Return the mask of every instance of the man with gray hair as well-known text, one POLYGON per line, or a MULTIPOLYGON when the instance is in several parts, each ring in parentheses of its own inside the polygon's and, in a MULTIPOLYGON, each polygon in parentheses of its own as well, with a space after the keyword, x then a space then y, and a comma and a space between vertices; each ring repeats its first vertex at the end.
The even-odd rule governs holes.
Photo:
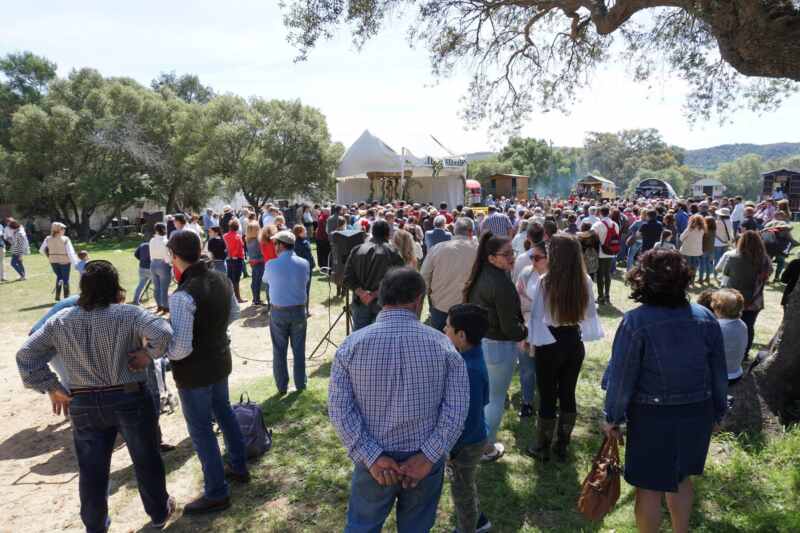
POLYGON ((477 254, 478 243, 473 237, 473 224, 470 218, 460 217, 455 222, 454 230, 455 236, 450 240, 441 243, 429 251, 421 268, 421 274, 425 280, 428 293, 430 297, 430 306, 431 326, 443 332, 449 309, 454 305, 463 303, 463 288, 469 276, 477 254))
POLYGON ((425 237, 425 243, 428 254, 437 244, 448 241, 453 237, 445 228, 446 222, 446 217, 442 214, 435 216, 433 224, 434 226, 432 230, 426 232, 425 237))

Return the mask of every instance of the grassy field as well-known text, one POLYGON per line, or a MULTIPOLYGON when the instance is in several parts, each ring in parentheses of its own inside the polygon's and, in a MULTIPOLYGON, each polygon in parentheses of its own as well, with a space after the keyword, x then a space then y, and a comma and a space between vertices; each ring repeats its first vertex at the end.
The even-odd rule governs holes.
MULTIPOLYGON (((253 483, 234 489, 234 504, 231 511, 209 519, 180 518, 167 527, 172 531, 254 531, 301 532, 342 530, 352 466, 326 416, 327 387, 332 350, 328 350, 326 360, 312 368, 307 392, 278 398, 271 378, 260 378, 240 387, 262 403, 268 426, 274 429, 274 449, 252 466, 253 483)), ((589 345, 578 388, 579 419, 569 463, 540 465, 522 453, 533 437, 532 422, 518 419, 519 383, 516 377, 511 389, 514 410, 507 410, 498 438, 508 449, 502 461, 480 467, 479 484, 482 506, 497 532, 563 531, 634 531, 632 491, 623 481, 623 493, 615 510, 600 524, 587 523, 574 509, 580 484, 601 441, 599 426, 603 394, 598 384, 610 354, 611 340, 622 313, 633 307, 620 277, 616 277, 612 289, 613 307, 603 307, 602 317, 606 339, 589 345)), ((691 530, 710 532, 800 532, 800 429, 776 436, 737 437, 729 434, 715 435, 705 475, 696 481, 697 494, 691 530)), ((29 282, 0 284, 0 312, 7 322, 30 325, 52 302, 53 275, 41 256, 28 256, 29 282)), ((135 241, 102 243, 88 248, 93 259, 110 259, 120 270, 124 284, 132 294, 138 274, 132 251, 135 241)), ((770 285, 767 295, 767 306, 758 319, 756 344, 767 344, 783 315, 779 302, 781 286, 770 285)), ((447 483, 439 508, 436 532, 452 531, 454 525, 452 504, 447 483)), ((319 277, 314 279, 311 302, 318 304, 329 301, 329 288, 319 277)), ((310 327, 310 337, 319 338, 328 324, 327 312, 315 312, 310 327)), ((184 463, 191 449, 167 460, 169 469, 184 463)), ((387 529, 394 530, 392 518, 387 529)))

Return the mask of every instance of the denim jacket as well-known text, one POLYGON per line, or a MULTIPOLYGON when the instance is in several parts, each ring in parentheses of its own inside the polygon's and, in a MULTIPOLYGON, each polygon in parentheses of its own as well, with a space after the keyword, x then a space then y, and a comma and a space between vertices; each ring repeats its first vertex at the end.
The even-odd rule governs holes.
POLYGON ((628 406, 632 403, 658 405, 681 405, 712 399, 716 422, 720 421, 726 412, 727 376, 724 346, 720 325, 711 312, 701 306, 694 304, 676 309, 645 304, 625 314, 615 335, 611 360, 603 376, 602 387, 606 390, 605 409, 607 423, 618 424, 625 420, 628 406))

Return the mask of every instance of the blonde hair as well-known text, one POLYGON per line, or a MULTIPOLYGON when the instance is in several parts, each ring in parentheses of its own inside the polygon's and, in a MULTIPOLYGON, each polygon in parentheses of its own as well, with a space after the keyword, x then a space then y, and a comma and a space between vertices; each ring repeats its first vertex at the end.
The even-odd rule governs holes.
POLYGON ((259 235, 259 240, 264 244, 269 244, 272 238, 277 232, 277 228, 273 223, 264 227, 261 231, 259 235))
POLYGON ((412 236, 408 231, 401 229, 396 229, 392 238, 392 242, 407 265, 414 263, 416 259, 414 251, 414 245, 412 236))
POLYGON ((254 221, 250 221, 246 226, 245 239, 248 241, 253 240, 259 238, 260 228, 259 224, 254 221))
POLYGON ((51 236, 53 237, 57 236, 58 233, 65 230, 66 226, 62 223, 58 222, 53 222, 51 225, 51 236))
POLYGON ((719 318, 730 319, 737 319, 741 317, 744 301, 743 295, 737 289, 725 289, 716 290, 711 296, 711 308, 719 318))

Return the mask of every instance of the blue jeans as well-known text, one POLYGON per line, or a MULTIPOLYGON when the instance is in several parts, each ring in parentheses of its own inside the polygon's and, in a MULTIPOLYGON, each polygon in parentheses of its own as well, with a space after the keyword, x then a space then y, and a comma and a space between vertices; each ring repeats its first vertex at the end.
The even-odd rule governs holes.
POLYGON ((171 265, 160 259, 155 259, 151 261, 151 270, 154 289, 154 295, 156 302, 159 307, 165 308, 169 308, 168 294, 169 286, 172 278, 171 265))
POLYGON ((728 249, 727 245, 724 247, 715 247, 714 252, 714 269, 716 269, 716 265, 720 263, 719 262, 721 258, 728 249))
POLYGON ((79 470, 79 490, 81 505, 81 517, 88 533, 105 532, 108 524, 108 506, 107 497, 111 458, 117 434, 121 433, 125 441, 134 466, 138 489, 146 512, 157 523, 166 518, 168 496, 166 488, 165 471, 159 448, 157 420, 150 393, 143 390, 138 392, 109 392, 78 394, 73 396, 70 406, 74 442, 79 470))
POLYGON ((56 284, 65 287, 69 290, 70 272, 70 264, 59 264, 51 263, 51 267, 56 276, 56 284))
POLYGON ((685 256, 688 262, 689 266, 693 270, 692 279, 694 279, 695 274, 701 272, 703 261, 703 256, 685 256))
POLYGON ((638 254, 642 246, 642 241, 637 241, 628 248, 627 263, 627 270, 630 271, 634 267, 637 254, 638 254))
POLYGON ((10 262, 11 266, 20 276, 24 278, 26 274, 21 254, 12 254, 11 260, 10 262))
POLYGON ((290 341, 293 354, 293 374, 295 386, 298 391, 306 388, 305 349, 307 326, 307 321, 305 305, 300 305, 284 309, 272 308, 270 312, 270 333, 273 350, 273 374, 278 391, 286 391, 289 383, 287 356, 290 341))
POLYGON ((742 223, 738 221, 734 221, 733 220, 732 225, 734 231, 734 235, 737 235, 739 232, 741 224, 742 223))
POLYGON ((430 319, 431 327, 440 331, 444 331, 446 324, 448 313, 439 310, 432 306, 429 307, 430 313, 430 319))
POLYGON ((146 268, 139 268, 139 281, 134 293, 133 303, 138 306, 141 302, 142 293, 148 280, 152 282, 153 278, 151 270, 146 268))
POLYGON ((233 469, 242 473, 247 470, 245 442, 240 427, 230 406, 228 383, 227 377, 214 384, 202 387, 178 389, 181 404, 190 437, 201 464, 204 477, 204 497, 211 499, 221 499, 229 495, 229 487, 225 479, 223 461, 215 434, 212 428, 212 414, 222 431, 227 452, 233 469))
POLYGON ((518 357, 522 403, 532 405, 534 401, 536 385, 536 374, 535 359, 531 357, 527 351, 523 350, 518 350, 518 357))
POLYGON ((484 409, 486 421, 489 433, 486 442, 495 443, 496 435, 502 420, 505 408, 505 400, 508 389, 511 382, 518 357, 518 350, 517 343, 513 341, 503 341, 484 338, 482 344, 489 380, 489 402, 484 409))
POLYGON ((262 263, 256 263, 252 265, 251 287, 253 298, 253 302, 260 302, 261 300, 262 277, 263 277, 265 267, 265 263, 261 262, 262 263))
POLYGON ((379 311, 375 311, 373 306, 364 305, 354 294, 351 306, 351 310, 353 322, 353 331, 356 331, 374 323, 375 320, 379 311))
POLYGON ((213 263, 214 270, 222 273, 227 275, 227 269, 225 260, 214 260, 213 263))
MULTIPOLYGON (((436 512, 443 487, 444 471, 444 462, 440 461, 433 466, 429 475, 413 488, 403 489, 401 485, 383 486, 377 483, 363 464, 355 465, 351 482, 351 490, 344 533, 380 533, 384 523, 396 501, 397 533, 418 533, 431 531, 436 519, 436 512)), ((392 458, 399 463, 413 456, 417 452, 394 453, 384 451, 384 455, 392 458)))
POLYGON ((714 252, 706 254, 700 257, 700 279, 710 279, 711 275, 715 275, 714 252))

